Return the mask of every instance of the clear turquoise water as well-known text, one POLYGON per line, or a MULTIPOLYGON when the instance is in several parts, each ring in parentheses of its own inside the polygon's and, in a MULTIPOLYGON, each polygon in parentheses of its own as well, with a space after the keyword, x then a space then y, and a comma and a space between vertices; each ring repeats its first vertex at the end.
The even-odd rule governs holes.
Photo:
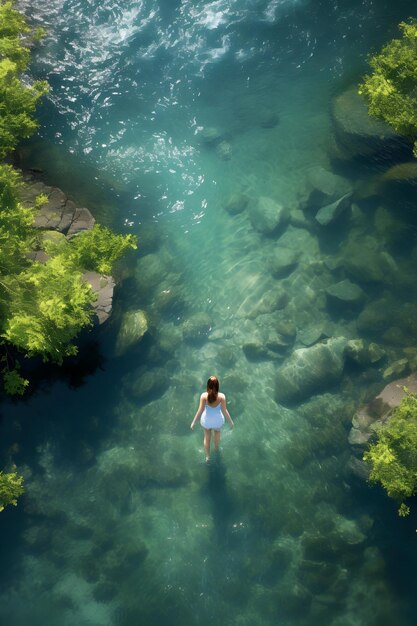
MULTIPOLYGON (((254 231, 246 212, 231 217, 223 208, 232 195, 270 196, 295 209, 309 168, 317 164, 330 169, 331 98, 364 71, 366 52, 395 34, 396 24, 414 10, 411 2, 327 2, 256 0, 101 2, 43 0, 20 3, 28 15, 47 28, 48 36, 35 61, 32 73, 50 80, 51 94, 43 109, 40 135, 26 150, 26 165, 44 169, 46 178, 92 208, 98 219, 139 236, 139 253, 130 259, 117 293, 114 317, 84 348, 84 365, 65 370, 61 379, 43 382, 26 402, 4 405, 2 431, 5 450, 14 445, 13 459, 27 474, 27 494, 17 509, 1 515, 4 561, 0 593, 1 624, 104 626, 211 624, 286 626, 325 624, 333 626, 414 625, 415 519, 398 520, 394 507, 378 489, 370 489, 345 471, 350 453, 347 438, 351 416, 369 390, 383 387, 380 372, 346 371, 341 384, 290 408, 275 403, 275 376, 282 359, 248 359, 241 346, 255 333, 267 333, 279 321, 291 322, 299 331, 316 322, 330 323, 335 336, 357 337, 354 318, 334 318, 326 308, 312 305, 308 289, 324 289, 315 273, 333 242, 290 225, 278 241, 300 252, 300 263, 290 279, 273 280, 268 267, 277 242, 254 231), (206 379, 211 373, 218 374, 237 428, 223 433, 221 458, 205 467, 201 433, 188 430, 206 379), (121 315, 131 309, 144 309, 151 323, 148 337, 134 350, 116 357, 114 346, 121 315), (290 303, 283 313, 255 317, 254 310, 265 295, 280 285, 289 293, 290 303), (195 315, 208 315, 206 332, 194 341, 182 332, 195 315), (215 128, 230 158, 223 159, 216 144, 203 142, 203 130, 215 128), (150 378, 155 387, 145 395, 134 390, 150 378)), ((349 173, 353 181, 381 165, 361 162, 349 173)), ((391 293, 414 302, 414 288, 393 287, 391 293)), ((414 229, 409 228, 406 249, 413 249, 414 229)), ((376 287, 370 298, 386 295, 387 287, 376 287)))

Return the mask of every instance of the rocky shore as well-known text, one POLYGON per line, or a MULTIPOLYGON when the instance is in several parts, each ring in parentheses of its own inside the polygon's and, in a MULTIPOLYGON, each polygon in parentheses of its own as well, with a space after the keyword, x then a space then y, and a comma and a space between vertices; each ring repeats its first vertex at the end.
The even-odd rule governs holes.
MULTIPOLYGON (((21 193, 21 200, 24 206, 33 206, 37 197, 41 195, 47 196, 48 200, 40 209, 35 218, 34 226, 42 232, 42 237, 56 241, 63 237, 69 239, 83 231, 92 229, 95 223, 95 219, 87 208, 78 208, 73 200, 59 188, 46 185, 32 174, 27 173, 23 176, 25 184, 21 193)), ((96 318, 99 324, 103 323, 111 316, 114 287, 115 283, 113 277, 100 274, 96 272, 86 271, 83 275, 84 280, 89 283, 96 297, 93 305, 96 318)), ((44 251, 35 249, 29 256, 35 261, 44 262, 49 258, 44 251)))

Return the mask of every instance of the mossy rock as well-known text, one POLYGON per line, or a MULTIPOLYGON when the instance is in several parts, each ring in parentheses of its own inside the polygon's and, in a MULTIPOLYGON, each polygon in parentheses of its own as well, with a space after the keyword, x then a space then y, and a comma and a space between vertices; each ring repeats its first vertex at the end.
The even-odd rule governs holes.
POLYGON ((148 318, 146 312, 142 310, 138 310, 134 311, 127 311, 123 316, 120 328, 117 336, 115 352, 117 356, 121 356, 130 348, 136 345, 141 341, 148 330, 149 326, 148 318))
POLYGON ((403 138, 396 134, 394 130, 387 124, 369 115, 366 100, 359 95, 357 86, 352 86, 334 98, 332 105, 332 115, 337 141, 351 157, 367 157, 398 147, 403 143, 403 138))

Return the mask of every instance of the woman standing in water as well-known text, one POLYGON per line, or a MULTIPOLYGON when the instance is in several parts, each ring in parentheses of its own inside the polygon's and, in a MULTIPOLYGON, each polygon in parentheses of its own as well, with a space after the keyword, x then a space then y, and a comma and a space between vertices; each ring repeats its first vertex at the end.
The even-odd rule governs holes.
POLYGON ((214 441, 215 451, 218 452, 221 430, 225 422, 225 416, 233 430, 234 423, 226 407, 226 398, 224 394, 219 392, 219 381, 216 376, 210 376, 207 382, 207 391, 201 394, 199 407, 190 426, 193 431, 196 421, 201 417, 201 424, 204 430, 204 446, 207 463, 210 459, 211 432, 214 431, 214 441))

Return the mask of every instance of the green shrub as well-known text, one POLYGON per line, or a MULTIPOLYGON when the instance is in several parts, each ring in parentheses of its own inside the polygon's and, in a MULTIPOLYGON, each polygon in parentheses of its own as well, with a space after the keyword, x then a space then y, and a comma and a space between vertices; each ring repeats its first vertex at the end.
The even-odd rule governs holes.
POLYGON ((21 79, 21 73, 26 70, 30 59, 29 43, 38 37, 37 31, 31 36, 29 28, 23 16, 12 7, 12 2, 0 2, 0 158, 3 158, 15 149, 21 139, 30 137, 38 128, 38 124, 33 115, 39 100, 46 92, 48 88, 46 81, 36 81, 31 85, 25 85, 21 79))
POLYGON ((364 455, 364 460, 371 465, 370 481, 380 483, 384 488, 389 496, 400 503, 399 512, 401 516, 408 515, 409 509, 403 502, 417 493, 417 395, 407 393, 384 426, 378 432, 376 443, 371 443, 368 450, 364 455))
POLYGON ((414 152, 417 157, 417 21, 411 18, 409 21, 400 23, 399 27, 402 32, 402 38, 394 39, 384 46, 380 52, 369 57, 368 61, 373 71, 364 77, 362 82, 359 86, 359 93, 364 95, 367 101, 370 114, 384 120, 393 127, 396 132, 409 138, 414 141, 414 152))
POLYGON ((0 512, 3 511, 6 506, 11 505, 16 506, 18 497, 24 492, 23 483, 23 477, 18 475, 16 472, 10 472, 8 473, 0 471, 0 512))
POLYGON ((111 273, 114 263, 129 249, 136 249, 136 238, 132 235, 122 235, 114 233, 106 227, 95 224, 92 230, 82 232, 76 235, 71 241, 71 245, 68 252, 71 256, 78 267, 105 274, 111 273))

